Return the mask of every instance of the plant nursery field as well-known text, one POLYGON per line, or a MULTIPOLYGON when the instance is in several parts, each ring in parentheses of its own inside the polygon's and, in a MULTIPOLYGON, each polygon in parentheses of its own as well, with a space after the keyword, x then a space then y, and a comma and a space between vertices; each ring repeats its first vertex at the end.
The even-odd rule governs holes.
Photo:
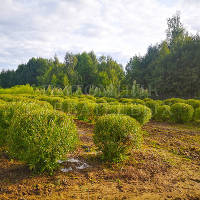
POLYGON ((73 199, 171 199, 175 200, 182 199, 196 200, 200 198, 200 101, 193 99, 188 100, 178 99, 157 100, 147 99, 128 99, 98 98, 87 95, 73 96, 69 97, 63 96, 53 96, 33 94, 29 95, 22 95, 0 94, 0 199, 73 199))

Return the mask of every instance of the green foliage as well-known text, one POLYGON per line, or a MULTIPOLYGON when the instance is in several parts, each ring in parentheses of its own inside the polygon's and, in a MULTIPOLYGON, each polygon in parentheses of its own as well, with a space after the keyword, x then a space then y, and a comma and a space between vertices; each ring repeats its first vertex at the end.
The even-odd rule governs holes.
POLYGON ((98 98, 97 100, 96 98, 96 103, 107 103, 106 99, 102 98, 98 98))
POLYGON ((38 107, 24 105, 19 108, 15 110, 10 127, 7 141, 9 154, 18 159, 27 163, 30 167, 30 168, 39 173, 47 171, 47 172, 52 173, 54 169, 56 169, 58 165, 57 161, 60 159, 63 159, 66 154, 74 149, 78 141, 77 131, 74 123, 70 117, 68 117, 63 113, 58 111, 50 110, 38 109, 38 107))
POLYGON ((28 84, 26 85, 17 85, 8 89, 0 89, 0 94, 32 94, 34 93, 34 89, 28 84))
POLYGON ((107 100, 105 101, 109 103, 112 102, 116 102, 117 100, 118 99, 107 97, 103 97, 100 99, 104 99, 107 100))
POLYGON ((184 103, 176 103, 171 106, 172 118, 173 121, 179 123, 183 123, 191 121, 193 117, 194 110, 192 106, 184 103))
POLYGON ((194 120, 196 121, 200 121, 200 107, 199 107, 195 109, 194 116, 194 120))
POLYGON ((151 109, 152 114, 152 118, 154 118, 157 113, 157 111, 159 104, 158 102, 151 100, 150 101, 146 101, 145 104, 145 105, 151 109))
POLYGON ((42 96, 38 96, 37 99, 41 101, 46 101, 50 103, 53 107, 55 109, 61 110, 60 109, 62 108, 62 104, 64 100, 63 98, 57 97, 42 96))
POLYGON ((118 101, 121 103, 126 104, 134 102, 133 101, 133 99, 123 98, 122 98, 118 101))
POLYGON ((159 106, 158 106, 156 115, 155 116, 155 120, 158 121, 169 121, 171 118, 171 110, 170 106, 166 105, 161 105, 159 106))
POLYGON ((95 103, 85 102, 78 102, 77 107, 77 113, 78 119, 83 120, 89 121, 93 120, 94 116, 95 103))
POLYGON ((143 56, 133 56, 127 64, 126 67, 126 77, 125 81, 129 88, 131 87, 134 80, 139 84, 148 89, 152 97, 168 98, 175 97, 183 98, 200 97, 200 78, 199 80, 200 74, 199 68, 200 58, 200 37, 198 33, 193 35, 188 33, 184 28, 181 22, 179 15, 175 15, 167 20, 167 26, 168 24, 166 39, 158 44, 148 46, 147 53, 143 56))
POLYGON ((8 129, 10 125, 13 114, 13 110, 11 108, 9 104, 3 103, 5 104, 0 104, 0 147, 5 146, 6 146, 6 141, 8 134, 8 129))
POLYGON ((142 125, 143 125, 148 122, 151 118, 152 114, 151 115, 151 110, 147 107, 143 105, 126 105, 122 107, 122 110, 123 108, 122 113, 134 118, 142 125))
POLYGON ((138 84, 137 85, 136 80, 134 80, 133 83, 131 90, 131 97, 134 98, 146 98, 150 95, 149 94, 148 90, 143 88, 138 84))
POLYGON ((127 159, 127 155, 132 147, 136 148, 140 145, 142 137, 140 124, 134 119, 128 116, 122 115, 110 114, 112 115, 107 115, 100 117, 97 121, 95 125, 94 134, 94 143, 103 154, 103 158, 105 161, 114 162, 120 162, 126 159, 127 159))
POLYGON ((132 99, 132 103, 134 104, 138 104, 145 105, 145 102, 143 100, 139 99, 132 99))
POLYGON ((188 101, 187 99, 185 103, 189 104, 190 105, 195 109, 200 107, 200 100, 192 99, 188 99, 188 101))
POLYGON ((69 85, 65 86, 65 88, 63 90, 64 97, 65 96, 71 96, 72 94, 72 89, 71 85, 69 85))
POLYGON ((170 106, 176 103, 185 103, 185 100, 184 99, 176 98, 169 98, 171 99, 167 99, 162 102, 166 105, 168 105, 170 106))
POLYGON ((77 88, 75 92, 73 93, 75 96, 79 96, 83 94, 82 91, 81 87, 79 86, 77 86, 77 88))
POLYGON ((76 113, 76 109, 78 101, 79 100, 73 99, 65 99, 62 103, 62 111, 63 111, 67 113, 75 114, 76 113))

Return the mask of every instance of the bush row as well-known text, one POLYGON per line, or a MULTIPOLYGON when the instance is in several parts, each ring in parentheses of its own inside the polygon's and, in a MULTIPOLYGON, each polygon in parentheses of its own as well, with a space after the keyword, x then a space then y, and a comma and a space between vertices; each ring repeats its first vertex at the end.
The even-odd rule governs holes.
POLYGON ((12 101, 27 101, 31 102, 36 101, 41 104, 40 102, 47 102, 55 109, 64 111, 64 112, 76 115, 79 119, 89 121, 96 120, 100 116, 107 114, 126 114, 132 117, 137 119, 142 125, 149 121, 149 117, 150 115, 146 108, 146 107, 150 108, 151 112, 151 118, 157 121, 169 121, 173 122, 184 123, 193 120, 198 121, 200 118, 198 110, 200 107, 200 100, 192 99, 187 100, 176 98, 167 99, 163 101, 159 100, 153 100, 149 98, 143 99, 131 99, 123 98, 118 100, 113 98, 106 97, 96 98, 90 95, 82 95, 74 97, 68 98, 70 97, 64 98, 60 96, 43 96, 25 95, 21 96, 5 95, 0 95, 0 99, 11 102, 12 101), (188 110, 184 112, 180 109, 176 109, 174 110, 173 106, 178 103, 182 103, 179 107, 189 107, 194 109, 185 109, 188 110), (142 110, 146 110, 142 114, 139 118, 137 112, 138 114, 142 110), (177 117, 181 115, 183 119, 177 117))

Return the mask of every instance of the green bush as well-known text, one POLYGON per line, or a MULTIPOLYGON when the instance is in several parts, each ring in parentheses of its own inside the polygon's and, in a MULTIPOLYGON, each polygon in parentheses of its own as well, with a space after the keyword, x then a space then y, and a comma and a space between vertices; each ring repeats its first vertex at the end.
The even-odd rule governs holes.
POLYGON ((176 98, 169 98, 171 99, 167 99, 162 102, 166 105, 168 105, 170 106, 176 103, 185 103, 185 100, 184 99, 176 98))
POLYGON ((127 154, 128 154, 130 149, 134 147, 138 147, 140 144, 142 137, 140 124, 134 119, 128 116, 122 115, 111 114, 109 115, 105 115, 99 118, 96 123, 95 125, 94 132, 94 137, 93 135, 95 145, 98 147, 98 150, 102 151, 103 155, 103 159, 106 161, 114 162, 118 162, 122 161, 127 158, 127 154))
POLYGON ((162 106, 158 106, 157 113, 155 116, 155 120, 158 121, 169 121, 171 118, 171 110, 170 106, 166 105, 160 105, 162 106))
POLYGON ((29 94, 33 94, 34 93, 34 89, 28 84, 26 85, 17 85, 13 87, 5 89, 0 88, 2 89, 0 89, 0 94, 27 94, 25 93, 29 94))
POLYGON ((78 100, 74 99, 65 99, 62 103, 62 111, 64 111, 64 112, 73 114, 77 113, 77 108, 78 100))
POLYGON ((113 102, 109 102, 109 105, 123 105, 121 104, 117 101, 113 102))
POLYGON ((0 99, 0 105, 3 104, 7 103, 6 102, 0 99))
POLYGON ((100 99, 104 99, 107 100, 105 101, 109 103, 112 102, 117 102, 117 99, 109 97, 103 97, 100 99))
POLYGON ((143 105, 124 105, 122 109, 122 113, 131 117, 135 118, 139 123, 143 125, 144 124, 148 122, 151 118, 152 114, 151 116, 151 110, 147 107, 143 105))
POLYGON ((100 104, 96 104, 94 108, 94 114, 96 119, 100 116, 105 115, 107 112, 109 105, 106 103, 107 104, 103 103, 98 103, 100 104))
POLYGON ((96 99, 96 103, 107 103, 107 101, 103 98, 98 98, 100 99, 96 99))
POLYGON ((84 120, 88 121, 88 120, 90 121, 94 119, 94 110, 96 105, 95 103, 83 102, 78 102, 77 107, 77 115, 79 120, 84 120))
POLYGON ((172 117, 172 121, 179 123, 183 123, 191 121, 193 117, 194 110, 192 106, 184 103, 176 103, 171 106, 172 117))
POLYGON ((55 109, 61 110, 62 108, 62 104, 64 100, 63 98, 57 97, 52 97, 44 96, 40 96, 36 98, 41 101, 46 101, 50 103, 53 107, 55 109))
POLYGON ((128 104, 133 102, 133 99, 123 98, 122 97, 119 101, 119 102, 124 104, 128 104))
POLYGON ((25 162, 35 171, 40 173, 46 171, 51 173, 57 168, 59 159, 63 159, 66 154, 70 151, 74 149, 78 141, 78 139, 76 127, 72 119, 61 112, 53 110, 39 109, 33 106, 22 106, 15 110, 13 118, 10 127, 7 141, 8 145, 8 151, 11 156, 25 162))
POLYGON ((195 109, 200 107, 200 100, 193 99, 190 99, 186 100, 186 103, 190 105, 195 109))
POLYGON ((139 99, 132 99, 132 103, 134 104, 138 104, 145 105, 145 102, 143 100, 139 99))
POLYGON ((118 114, 122 113, 122 107, 123 109, 122 105, 119 104, 115 105, 109 105, 108 103, 107 112, 104 114, 118 114))
POLYGON ((85 98, 90 100, 94 102, 96 102, 96 98, 93 96, 89 95, 85 95, 85 98))
POLYGON ((149 100, 151 101, 146 101, 145 104, 147 107, 151 109, 152 114, 152 118, 154 118, 157 113, 158 106, 159 106, 158 102, 157 102, 153 100, 149 100))
POLYGON ((194 120, 196 121, 200 121, 200 107, 199 107, 195 109, 194 114, 194 120))
POLYGON ((13 111, 10 105, 11 104, 6 103, 8 104, 0 104, 0 147, 4 146, 5 148, 6 144, 6 140, 8 133, 8 128, 10 127, 11 119, 12 121, 13 111))

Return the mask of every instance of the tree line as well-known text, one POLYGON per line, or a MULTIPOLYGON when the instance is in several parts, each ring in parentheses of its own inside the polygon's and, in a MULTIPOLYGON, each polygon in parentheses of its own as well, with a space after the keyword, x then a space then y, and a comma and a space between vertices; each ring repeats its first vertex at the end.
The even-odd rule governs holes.
POLYGON ((15 85, 20 85, 29 84, 34 86, 45 87, 47 88, 48 86, 64 88, 69 85, 73 86, 78 85, 82 87, 85 93, 89 92, 91 87, 105 88, 109 87, 116 88, 123 90, 132 89, 134 80, 143 87, 148 89, 152 96, 156 98, 183 97, 199 97, 200 95, 200 39, 200 35, 190 35, 181 22, 179 14, 176 14, 167 20, 168 27, 166 31, 166 39, 155 45, 149 46, 145 55, 141 56, 136 55, 131 58, 123 70, 123 67, 112 58, 108 56, 97 57, 93 51, 76 54, 67 52, 64 59, 64 62, 60 62, 56 56, 52 59, 38 58, 32 58, 25 64, 20 64, 16 70, 3 70, 0 74, 0 87, 5 88, 11 87, 15 85))

